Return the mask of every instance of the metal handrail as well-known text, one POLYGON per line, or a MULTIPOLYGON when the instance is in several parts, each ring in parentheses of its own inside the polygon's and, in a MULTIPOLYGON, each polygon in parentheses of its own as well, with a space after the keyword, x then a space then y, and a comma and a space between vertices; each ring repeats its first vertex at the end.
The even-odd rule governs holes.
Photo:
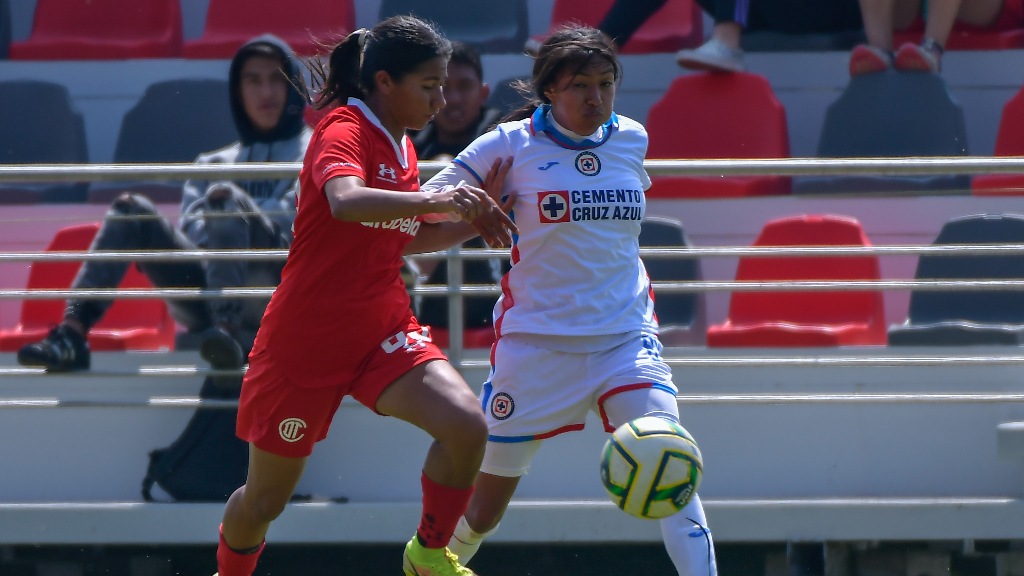
MULTIPOLYGON (((713 159, 709 160, 661 159, 645 159, 644 166, 651 176, 828 176, 865 174, 910 176, 914 175, 959 174, 1024 173, 1024 156, 993 157, 961 156, 941 157, 861 158, 713 159)), ((0 166, 0 182, 60 182, 162 180, 259 178, 282 179, 298 177, 301 163, 273 163, 203 164, 186 163, 172 164, 25 164, 0 166)), ((443 169, 447 163, 429 161, 418 163, 421 174, 428 177, 443 169)))
MULTIPOLYGON (((950 244, 944 245, 837 246, 774 246, 740 247, 720 246, 675 248, 663 247, 656 248, 640 247, 640 257, 645 258, 755 257, 814 257, 829 256, 852 257, 877 256, 948 256, 1017 255, 1024 254, 1024 244, 950 244)), ((9 261, 19 262, 114 261, 130 260, 134 262, 231 260, 270 261, 287 259, 288 249, 257 250, 243 249, 239 250, 167 250, 133 251, 30 251, 0 252, 0 262, 9 261)), ((454 252, 444 251, 417 254, 416 258, 432 259, 483 260, 509 257, 508 249, 491 249, 461 248, 454 252)))

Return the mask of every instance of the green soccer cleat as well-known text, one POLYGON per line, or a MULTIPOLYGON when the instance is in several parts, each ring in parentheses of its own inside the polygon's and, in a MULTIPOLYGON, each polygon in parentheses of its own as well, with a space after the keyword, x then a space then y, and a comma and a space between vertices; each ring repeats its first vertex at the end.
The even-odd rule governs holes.
POLYGON ((403 568, 405 576, 477 576, 476 573, 460 564, 456 555, 449 551, 447 547, 440 549, 431 549, 423 547, 419 542, 418 538, 414 535, 412 539, 406 545, 403 558, 403 568))

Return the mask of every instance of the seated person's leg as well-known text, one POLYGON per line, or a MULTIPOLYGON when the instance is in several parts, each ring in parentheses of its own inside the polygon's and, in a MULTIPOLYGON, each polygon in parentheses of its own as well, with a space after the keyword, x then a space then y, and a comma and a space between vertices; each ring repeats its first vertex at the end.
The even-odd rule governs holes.
MULTIPOLYGON (((181 249, 192 248, 191 244, 173 229, 168 221, 160 215, 153 204, 141 195, 125 193, 112 203, 90 248, 90 252, 116 250, 181 249)), ((41 366, 54 371, 85 369, 90 367, 90 353, 86 339, 89 331, 101 318, 113 303, 113 299, 72 299, 67 302, 63 322, 41 341, 24 346, 18 353, 19 364, 33 366, 41 366)), ((120 285, 131 261, 112 261, 90 260, 84 262, 71 287, 75 289, 90 289, 115 288, 120 285)), ((154 262, 139 265, 156 286, 202 286, 203 276, 200 263, 170 264, 154 262)), ((170 302, 172 311, 177 309, 182 313, 175 316, 183 320, 194 320, 191 313, 199 311, 199 322, 207 321, 204 307, 186 301, 170 302)))

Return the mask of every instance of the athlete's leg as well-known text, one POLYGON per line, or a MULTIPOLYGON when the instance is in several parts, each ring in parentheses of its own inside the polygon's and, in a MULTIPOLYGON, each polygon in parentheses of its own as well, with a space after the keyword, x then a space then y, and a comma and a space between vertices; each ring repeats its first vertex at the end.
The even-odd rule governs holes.
POLYGON ((541 441, 532 441, 508 443, 500 442, 489 442, 475 487, 464 517, 460 520, 453 537, 448 546, 450 550, 458 556, 463 564, 467 564, 477 552, 484 539, 495 532, 517 488, 521 476, 528 471, 530 462, 541 445, 541 441))
MULTIPOLYGON (((667 551, 680 576, 714 576, 718 573, 713 541, 699 497, 695 494, 689 503, 679 512, 660 521, 663 540, 667 551)), ((679 421, 676 396, 665 390, 649 388, 631 390, 615 394, 606 398, 601 408, 611 426, 616 427, 627 421, 646 415, 651 415, 679 421)))
POLYGON ((444 360, 435 360, 417 366, 397 379, 384 390, 376 401, 375 410, 402 419, 424 430, 434 438, 424 462, 422 482, 424 490, 423 514, 417 535, 426 548, 442 548, 446 546, 468 502, 483 456, 487 433, 485 420, 474 394, 455 369, 444 360))
POLYGON ((271 522, 279 516, 292 496, 294 489, 302 474, 307 458, 294 458, 279 456, 250 445, 249 467, 246 483, 232 494, 226 505, 221 530, 221 537, 217 553, 219 576, 251 576, 262 548, 265 536, 271 522))

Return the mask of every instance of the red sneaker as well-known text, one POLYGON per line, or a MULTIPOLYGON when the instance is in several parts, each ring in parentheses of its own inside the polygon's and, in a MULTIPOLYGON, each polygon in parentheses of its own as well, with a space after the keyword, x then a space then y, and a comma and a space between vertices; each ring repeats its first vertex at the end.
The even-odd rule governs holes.
POLYGON ((849 64, 849 71, 851 76, 856 76, 883 72, 889 69, 893 66, 893 60, 891 54, 884 50, 868 45, 862 44, 855 47, 851 53, 849 64))
POLYGON ((927 47, 905 42, 896 52, 894 65, 897 70, 904 71, 936 73, 940 72, 940 53, 927 47))

